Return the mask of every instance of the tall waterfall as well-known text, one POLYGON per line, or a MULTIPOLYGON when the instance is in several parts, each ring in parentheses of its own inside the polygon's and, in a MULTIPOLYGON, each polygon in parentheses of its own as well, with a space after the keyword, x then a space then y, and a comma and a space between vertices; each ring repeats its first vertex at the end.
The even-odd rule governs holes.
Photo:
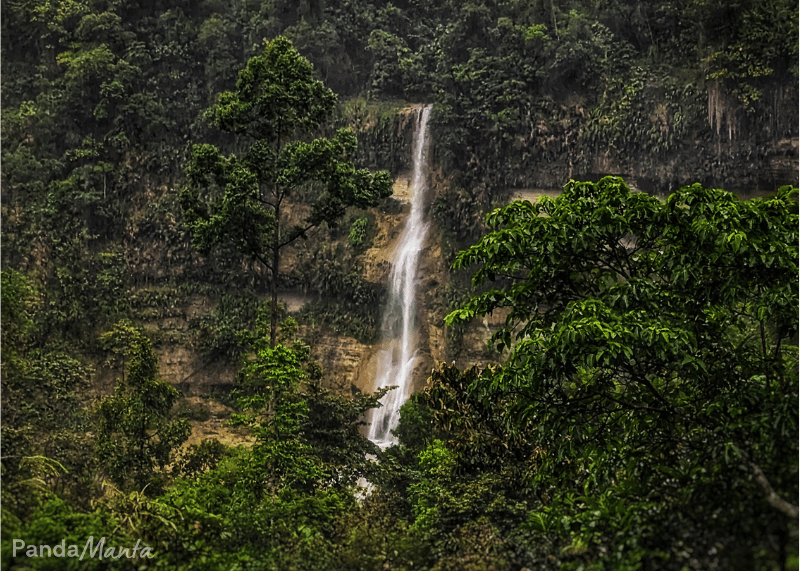
POLYGON ((400 238, 394 258, 390 278, 390 296, 384 312, 382 333, 385 349, 382 353, 378 364, 377 387, 397 385, 396 389, 388 392, 382 400, 382 407, 373 410, 368 438, 383 448, 396 442, 390 431, 398 426, 400 408, 408 398, 411 388, 413 370, 418 361, 417 348, 416 307, 416 277, 419 258, 428 229, 423 214, 427 181, 428 131, 427 127, 431 106, 425 106, 418 113, 413 149, 413 174, 410 188, 411 198, 411 210, 400 238))

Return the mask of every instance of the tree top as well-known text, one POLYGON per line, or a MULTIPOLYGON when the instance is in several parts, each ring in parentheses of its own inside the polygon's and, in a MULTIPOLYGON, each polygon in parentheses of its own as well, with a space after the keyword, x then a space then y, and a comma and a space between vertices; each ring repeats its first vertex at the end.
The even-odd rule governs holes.
POLYGON ((302 56, 287 38, 279 36, 267 42, 261 55, 251 58, 239 74, 235 92, 227 91, 220 94, 217 104, 209 110, 209 117, 212 123, 222 130, 249 136, 257 140, 284 141, 302 133, 314 130, 331 114, 336 101, 336 95, 315 77, 312 64, 302 56))

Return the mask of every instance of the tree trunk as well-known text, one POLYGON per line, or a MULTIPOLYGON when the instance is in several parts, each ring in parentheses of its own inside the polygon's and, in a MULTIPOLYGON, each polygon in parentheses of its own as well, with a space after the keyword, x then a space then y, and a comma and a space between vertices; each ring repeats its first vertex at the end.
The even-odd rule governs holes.
POLYGON ((275 228, 273 237, 272 254, 272 272, 270 288, 271 288, 270 343, 271 349, 276 346, 277 327, 278 315, 278 292, 277 288, 279 271, 280 225, 280 202, 278 202, 275 209, 275 228))

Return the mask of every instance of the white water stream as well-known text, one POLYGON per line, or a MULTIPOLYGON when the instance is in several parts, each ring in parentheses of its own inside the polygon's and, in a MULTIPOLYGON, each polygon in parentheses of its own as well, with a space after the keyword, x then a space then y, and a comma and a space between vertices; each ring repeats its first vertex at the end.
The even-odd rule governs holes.
POLYGON ((390 432, 398 425, 400 408, 408 399, 412 383, 412 373, 419 360, 416 321, 416 278, 419 258, 429 226, 423 215, 427 184, 428 134, 427 124, 432 107, 426 106, 419 110, 413 144, 413 174, 410 188, 411 200, 411 210, 404 229, 400 237, 394 258, 390 278, 389 300, 384 311, 382 335, 384 348, 379 358, 376 388, 397 385, 396 389, 389 391, 381 401, 383 406, 378 409, 373 409, 368 438, 383 448, 395 443, 396 439, 390 432))

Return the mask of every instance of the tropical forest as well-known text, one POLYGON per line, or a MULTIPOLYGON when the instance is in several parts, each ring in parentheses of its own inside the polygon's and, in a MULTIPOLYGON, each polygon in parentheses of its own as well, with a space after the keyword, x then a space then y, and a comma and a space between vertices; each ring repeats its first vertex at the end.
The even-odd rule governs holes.
POLYGON ((359 571, 782 571, 798 569, 799 403, 798 3, 789 0, 1 0, 1 170, 0 564, 4 570, 359 571))

